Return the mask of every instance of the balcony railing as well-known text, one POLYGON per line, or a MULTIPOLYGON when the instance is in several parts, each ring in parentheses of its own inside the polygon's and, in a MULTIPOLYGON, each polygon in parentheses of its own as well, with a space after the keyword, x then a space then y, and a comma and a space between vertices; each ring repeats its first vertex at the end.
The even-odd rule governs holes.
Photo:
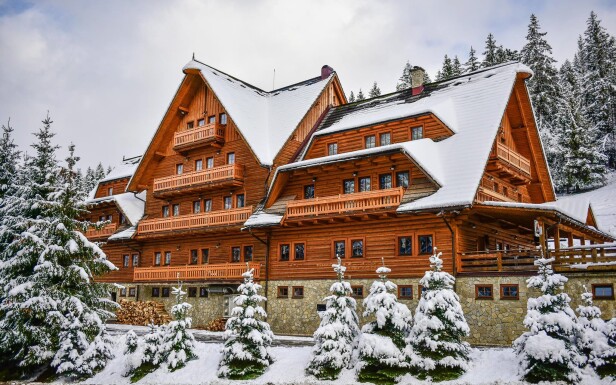
POLYGON ((525 176, 530 177, 531 175, 531 165, 529 160, 520 154, 514 151, 502 143, 498 142, 496 146, 495 154, 496 158, 502 161, 507 165, 516 169, 522 172, 525 176))
POLYGON ((236 164, 232 164, 224 166, 201 170, 168 177, 160 178, 154 180, 153 192, 158 193, 181 188, 197 187, 215 183, 217 182, 243 180, 243 167, 236 164))
POLYGON ((224 138, 225 128, 218 123, 210 123, 203 126, 192 129, 188 129, 174 133, 174 149, 188 148, 212 142, 223 142, 224 138))
POLYGON ((118 225, 114 223, 110 223, 99 229, 92 228, 87 230, 85 234, 87 238, 104 238, 108 237, 114 233, 116 232, 118 225))
POLYGON ((231 225, 245 222, 252 213, 252 206, 242 208, 218 211, 208 212, 196 214, 156 219, 142 220, 138 226, 138 233, 146 234, 160 232, 177 230, 198 229, 208 227, 231 225))
MULTIPOLYGON (((134 270, 134 281, 177 281, 178 279, 183 281, 198 280, 211 280, 215 281, 228 280, 237 280, 242 279, 242 274, 246 272, 247 268, 245 264, 241 263, 211 264, 155 267, 136 267, 134 270)), ((260 279, 260 263, 249 263, 249 268, 254 269, 254 279, 260 279)))
POLYGON ((399 207, 404 191, 403 187, 389 189, 379 190, 318 198, 293 201, 289 202, 287 206, 286 213, 286 218, 297 218, 309 216, 313 216, 339 214, 345 214, 351 212, 360 212, 381 209, 399 207))
POLYGON ((578 269, 612 269, 616 270, 616 243, 610 243, 606 244, 602 244, 578 246, 562 248, 558 251, 550 250, 549 255, 555 258, 555 264, 563 268, 578 269))

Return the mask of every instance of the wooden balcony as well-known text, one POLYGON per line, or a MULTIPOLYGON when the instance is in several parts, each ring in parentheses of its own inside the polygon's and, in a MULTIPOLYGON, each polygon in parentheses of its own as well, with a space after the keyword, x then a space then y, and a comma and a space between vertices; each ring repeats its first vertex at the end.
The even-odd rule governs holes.
POLYGON ((85 234, 87 238, 95 239, 100 238, 107 238, 116 232, 118 225, 114 223, 110 223, 99 229, 92 228, 87 230, 85 234))
POLYGON ((561 271, 608 270, 616 270, 616 243, 603 244, 579 246, 563 248, 559 250, 549 250, 549 256, 555 258, 555 264, 561 271))
POLYGON ((235 164, 232 164, 223 166, 161 178, 155 179, 153 187, 153 194, 158 197, 170 196, 181 193, 202 191, 219 187, 233 187, 242 185, 244 176, 243 170, 243 166, 235 164))
MULTIPOLYGON (((209 264, 195 265, 173 266, 147 267, 138 267, 134 268, 134 281, 139 282, 147 281, 150 282, 169 281, 174 282, 179 280, 184 281, 218 281, 241 280, 243 275, 247 270, 246 264, 242 263, 228 263, 226 264, 209 264)), ((249 268, 254 269, 254 278, 258 280, 260 277, 260 263, 249 263, 249 268)))
POLYGON ((346 215, 371 211, 390 209, 394 209, 398 207, 401 201, 404 191, 403 187, 389 189, 379 190, 349 194, 342 194, 337 196, 291 201, 287 204, 286 213, 286 219, 303 219, 309 217, 336 215, 346 215))
POLYGON ((206 212, 197 214, 155 219, 147 219, 140 222, 137 229, 138 234, 148 234, 180 230, 200 230, 212 227, 235 225, 241 224, 247 220, 252 213, 252 206, 242 208, 218 211, 206 212))
POLYGON ((514 151, 502 143, 498 142, 490 155, 490 161, 486 170, 496 172, 502 179, 509 179, 509 182, 513 184, 518 185, 529 183, 531 179, 531 165, 529 159, 514 151))
POLYGON ((211 145, 219 148, 224 142, 225 126, 218 123, 211 123, 200 127, 179 131, 174 134, 174 142, 173 149, 177 151, 183 151, 207 145, 211 145))

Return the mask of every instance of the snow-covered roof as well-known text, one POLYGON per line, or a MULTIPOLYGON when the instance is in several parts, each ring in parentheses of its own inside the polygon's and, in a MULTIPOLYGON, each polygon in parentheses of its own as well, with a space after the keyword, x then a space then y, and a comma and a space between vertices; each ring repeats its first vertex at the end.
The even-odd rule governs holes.
POLYGON ((137 156, 129 159, 125 159, 119 164, 112 168, 111 172, 104 178, 98 182, 101 183, 123 178, 131 177, 134 173, 141 159, 141 156, 137 156))
POLYGON ((135 226, 131 226, 131 227, 113 234, 107 239, 110 240, 114 240, 131 239, 137 231, 137 227, 135 226))
POLYGON ((94 206, 98 204, 115 202, 118 208, 124 215, 131 225, 135 225, 140 221, 144 214, 146 194, 146 192, 144 191, 136 195, 129 192, 110 196, 87 200, 85 203, 90 206, 94 206))
POLYGON ((210 86, 225 109, 262 164, 271 165, 274 159, 284 144, 334 75, 333 73, 326 78, 316 77, 300 83, 269 92, 261 90, 198 61, 192 59, 183 70, 199 70, 205 80, 210 86))

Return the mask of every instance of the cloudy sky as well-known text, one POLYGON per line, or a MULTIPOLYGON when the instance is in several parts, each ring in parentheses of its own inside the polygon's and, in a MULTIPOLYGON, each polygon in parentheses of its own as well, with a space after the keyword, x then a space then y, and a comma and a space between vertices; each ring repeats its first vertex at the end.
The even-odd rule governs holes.
POLYGON ((182 78, 181 69, 195 53, 197 59, 266 90, 318 76, 322 64, 330 64, 338 73, 346 92, 368 89, 376 80, 384 93, 393 91, 406 61, 423 66, 434 77, 445 53, 459 56, 463 63, 472 44, 481 54, 487 33, 492 32, 498 43, 517 50, 523 46, 530 14, 536 13, 559 62, 572 57, 576 49, 577 36, 583 32, 590 11, 595 10, 610 33, 616 34, 616 2, 595 0, 575 1, 332 1, 328 0, 284 1, 187 0, 183 1, 79 1, 22 1, 0 0, 0 123, 9 119, 16 132, 16 140, 25 150, 49 109, 57 133, 56 142, 65 148, 70 141, 76 144, 84 168, 102 161, 105 165, 117 163, 122 157, 142 154, 149 142, 182 78))

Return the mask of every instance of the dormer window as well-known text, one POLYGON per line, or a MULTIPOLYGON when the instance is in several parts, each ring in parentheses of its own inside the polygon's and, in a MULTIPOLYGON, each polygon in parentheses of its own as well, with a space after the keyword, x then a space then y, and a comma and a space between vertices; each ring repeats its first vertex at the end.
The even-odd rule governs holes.
POLYGON ((338 147, 337 143, 329 143, 328 146, 328 155, 336 155, 338 152, 338 147))
POLYGON ((200 127, 205 126, 205 120, 206 119, 202 118, 198 120, 198 126, 200 127))
POLYGON ((108 196, 112 196, 113 194, 113 187, 109 187, 107 190, 107 192, 108 196))
POLYGON ((227 114, 225 113, 221 113, 219 116, 219 121, 221 125, 226 125, 227 123, 227 114))
POLYGON ((414 140, 418 140, 423 138, 424 136, 423 131, 423 127, 421 126, 417 126, 419 127, 415 127, 411 128, 411 139, 414 140))
POLYGON ((381 133, 379 137, 380 145, 381 146, 383 146, 391 144, 391 134, 388 132, 384 133, 381 133))
POLYGON ((365 148, 367 149, 376 147, 376 136, 374 135, 369 135, 371 136, 367 136, 364 138, 365 144, 365 148))

